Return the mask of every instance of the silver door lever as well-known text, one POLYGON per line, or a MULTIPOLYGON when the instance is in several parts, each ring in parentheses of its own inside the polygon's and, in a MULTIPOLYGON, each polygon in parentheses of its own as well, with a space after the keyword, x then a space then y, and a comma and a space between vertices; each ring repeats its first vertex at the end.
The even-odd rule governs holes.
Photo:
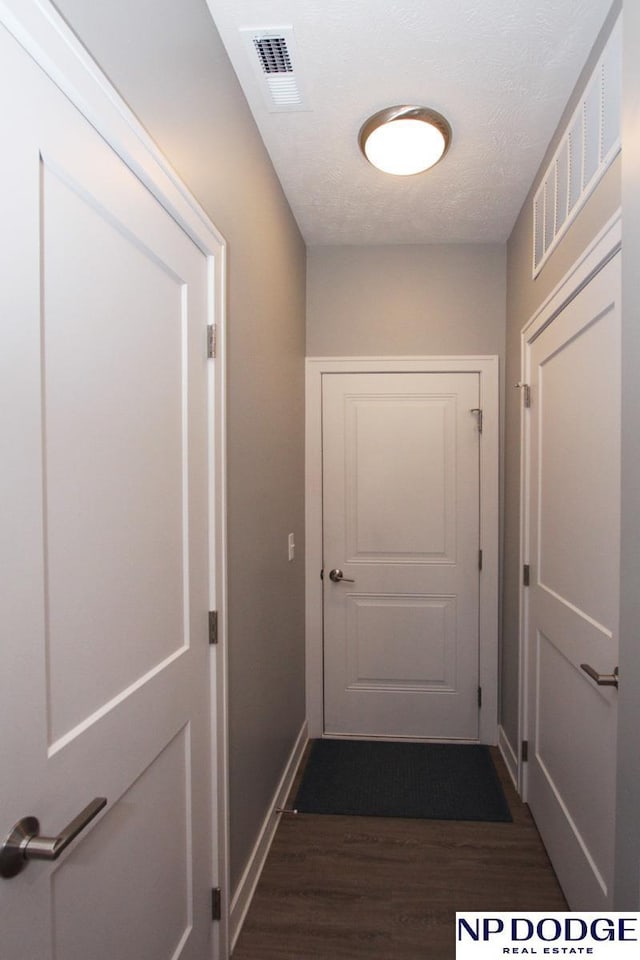
POLYGON ((107 805, 107 799, 98 797, 92 801, 55 837, 45 837, 39 836, 40 825, 38 819, 32 816, 25 817, 18 821, 0 849, 0 877, 10 878, 20 873, 30 859, 49 860, 56 860, 75 838, 95 817, 107 805))
POLYGON ((599 674, 593 667, 588 664, 581 664, 580 667, 598 686, 613 686, 618 688, 619 684, 619 671, 617 665, 613 674, 599 674))
POLYGON ((344 577, 342 570, 338 568, 334 568, 336 569, 331 570, 329 574, 330 579, 335 583, 343 582, 347 582, 354 583, 355 580, 348 578, 344 577))

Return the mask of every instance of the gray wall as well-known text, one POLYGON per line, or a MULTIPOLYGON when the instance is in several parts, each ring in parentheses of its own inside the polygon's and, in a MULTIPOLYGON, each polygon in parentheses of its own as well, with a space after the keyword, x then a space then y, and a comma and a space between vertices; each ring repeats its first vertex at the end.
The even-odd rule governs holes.
POLYGON ((93 4, 82 0, 57 0, 59 8, 228 241, 228 455, 230 782, 232 888, 240 877, 291 748, 304 720, 304 364, 305 248, 212 21, 203 0, 114 0, 93 4), (296 534, 297 560, 287 563, 287 533, 296 534))
POLYGON ((640 492, 640 302, 638 271, 640 264, 640 57, 640 4, 627 3, 624 14, 624 34, 622 198, 624 214, 622 276, 622 355, 622 538, 621 551, 620 684, 619 698, 616 904, 617 909, 636 911, 640 908, 640 831, 637 826, 640 807, 640 751, 637 746, 640 716, 640 492))
POLYGON ((620 156, 612 165, 535 280, 531 278, 532 252, 532 198, 576 104, 585 82, 595 65, 612 27, 620 4, 616 3, 604 26, 570 100, 507 244, 507 332, 506 355, 505 484, 502 655, 502 697, 501 722, 510 743, 517 755, 518 724, 519 618, 518 610, 520 573, 519 561, 520 523, 520 392, 511 387, 520 379, 520 332, 593 238, 620 206, 620 156))
POLYGON ((352 246, 310 248, 308 252, 307 283, 307 356, 382 356, 504 354, 505 294, 505 247, 499 244, 485 245, 462 244, 456 245, 352 246))

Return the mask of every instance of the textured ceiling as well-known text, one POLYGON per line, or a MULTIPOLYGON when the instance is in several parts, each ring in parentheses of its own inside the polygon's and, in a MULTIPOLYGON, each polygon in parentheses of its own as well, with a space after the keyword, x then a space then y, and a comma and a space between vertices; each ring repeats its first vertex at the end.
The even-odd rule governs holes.
POLYGON ((572 90, 611 5, 611 0, 207 0, 208 4, 305 240, 311 245, 338 244, 474 242, 506 240, 572 90), (427 105, 446 115, 453 129, 453 144, 445 160, 426 174, 396 179, 375 170, 360 156, 356 135, 365 118, 383 107, 401 103, 427 105), (307 110, 277 113, 269 112, 239 29, 243 27, 266 28, 288 25, 294 28, 297 59, 307 110))

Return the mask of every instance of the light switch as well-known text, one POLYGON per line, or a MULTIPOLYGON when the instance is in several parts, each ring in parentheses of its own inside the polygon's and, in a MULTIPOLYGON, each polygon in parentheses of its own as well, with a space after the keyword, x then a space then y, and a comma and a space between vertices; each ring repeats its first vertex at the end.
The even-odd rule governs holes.
POLYGON ((295 547, 294 534, 290 533, 288 536, 288 558, 289 562, 293 561, 295 557, 295 547))

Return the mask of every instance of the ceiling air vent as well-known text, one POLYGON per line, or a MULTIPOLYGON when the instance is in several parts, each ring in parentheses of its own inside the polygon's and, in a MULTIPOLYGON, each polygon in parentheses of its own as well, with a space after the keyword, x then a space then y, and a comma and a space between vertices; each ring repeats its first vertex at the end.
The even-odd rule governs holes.
POLYGON ((259 80, 267 108, 272 112, 299 110, 307 109, 301 90, 299 72, 296 65, 296 57, 295 44, 292 26, 264 29, 244 28, 240 30, 248 50, 254 71, 259 80))
POLYGON ((284 37, 254 37, 253 40, 264 73, 269 74, 294 73, 290 58, 286 40, 284 37))

